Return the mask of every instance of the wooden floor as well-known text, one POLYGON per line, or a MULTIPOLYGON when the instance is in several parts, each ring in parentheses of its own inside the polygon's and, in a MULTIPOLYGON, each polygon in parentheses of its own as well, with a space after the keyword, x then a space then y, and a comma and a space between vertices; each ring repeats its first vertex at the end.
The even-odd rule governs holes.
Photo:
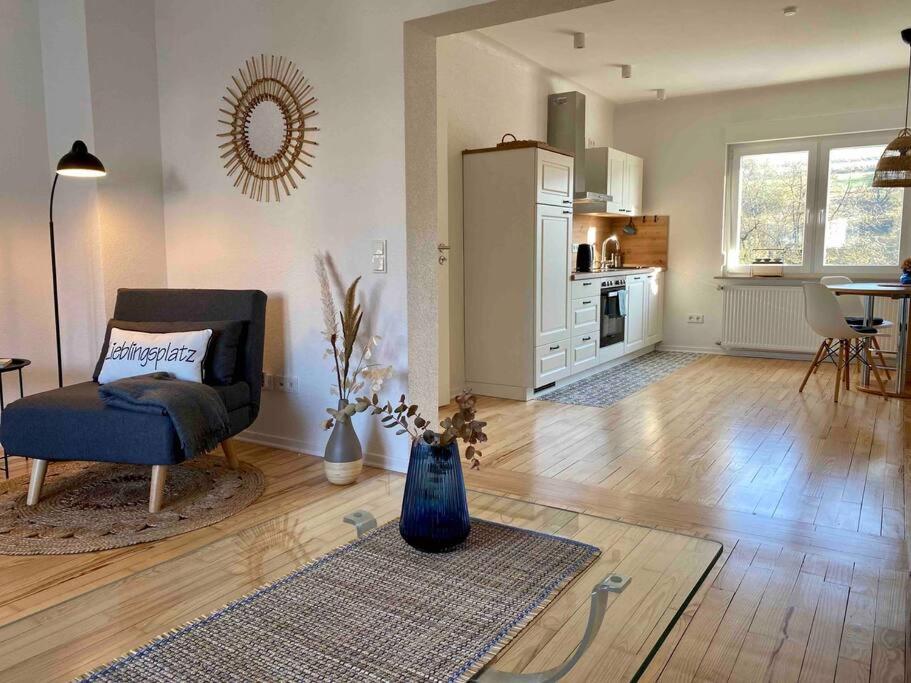
POLYGON ((851 390, 832 403, 833 374, 827 367, 813 377, 802 395, 797 392, 806 362, 709 356, 611 407, 600 409, 539 401, 526 404, 485 398, 478 410, 491 423, 483 470, 469 475, 470 486, 510 493, 544 503, 560 504, 623 520, 705 536, 725 543, 724 555, 647 672, 646 680, 677 681, 902 681, 907 673, 909 558, 906 542, 909 446, 908 425, 911 403, 883 399, 851 390))
MULTIPOLYGON (((645 680, 678 681, 902 681, 907 674, 909 556, 906 542, 909 446, 906 426, 911 404, 849 391, 836 406, 831 400, 832 374, 828 367, 812 378, 803 395, 796 391, 806 365, 801 362, 709 356, 609 408, 601 409, 538 401, 526 403, 481 399, 479 413, 490 422, 482 470, 466 474, 470 487, 717 540, 725 544, 724 554, 645 674, 645 680)), ((257 463, 267 476, 267 493, 249 509, 216 525, 160 542, 96 554, 55 557, 0 557, 0 624, 27 623, 27 617, 54 605, 81 604, 95 587, 125 580, 154 565, 270 518, 276 511, 322 500, 330 507, 356 496, 355 489, 338 489, 324 482, 319 461, 264 447, 244 445, 240 457, 257 463)), ((60 628, 60 637, 73 639, 72 657, 92 644, 80 643, 78 614, 60 628)), ((18 659, 41 656, 42 643, 31 643, 15 653, 18 659)), ((25 473, 22 461, 15 458, 13 475, 25 473)), ((363 476, 368 481, 378 473, 368 469, 363 476)), ((18 680, 10 670, 0 680, 18 680)))

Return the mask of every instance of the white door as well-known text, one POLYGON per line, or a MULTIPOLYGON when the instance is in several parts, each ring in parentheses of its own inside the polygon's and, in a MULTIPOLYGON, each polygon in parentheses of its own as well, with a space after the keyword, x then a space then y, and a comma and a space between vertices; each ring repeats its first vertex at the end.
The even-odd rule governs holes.
POLYGON ((535 316, 536 346, 564 340, 570 337, 571 320, 570 259, 572 228, 572 210, 538 204, 536 215, 535 254, 535 316))
POLYGON ((536 161, 536 202, 540 204, 547 204, 571 208, 573 201, 573 183, 574 161, 573 157, 537 148, 536 161))
MULTIPOLYGON (((450 286, 451 271, 449 261, 451 254, 444 250, 439 253, 446 259, 440 259, 430 267, 435 267, 437 271, 438 313, 438 406, 448 405, 452 396, 451 386, 450 286)), ((437 208, 438 244, 446 246, 450 245, 449 228, 449 206, 447 154, 437 154, 437 181, 438 201, 437 208)), ((447 150, 447 136, 446 107, 437 106, 437 149, 447 150)))
POLYGON ((627 312, 625 322, 625 333, 624 348, 627 353, 643 348, 645 344, 646 305, 646 285, 645 276, 629 276, 626 284, 627 302, 627 312))
POLYGON ((642 189, 643 161, 641 158, 627 154, 626 159, 624 177, 624 201, 623 201, 625 212, 631 215, 641 215, 642 207, 642 189))
POLYGON ((656 344, 662 340, 663 326, 663 273, 651 273, 646 280, 646 345, 656 344))
POLYGON ((623 152, 614 148, 610 148, 608 152, 608 166, 607 170, 608 178, 608 187, 607 192, 612 197, 611 201, 607 203, 606 208, 608 212, 621 213, 622 211, 624 199, 625 169, 626 166, 625 161, 627 155, 623 152))

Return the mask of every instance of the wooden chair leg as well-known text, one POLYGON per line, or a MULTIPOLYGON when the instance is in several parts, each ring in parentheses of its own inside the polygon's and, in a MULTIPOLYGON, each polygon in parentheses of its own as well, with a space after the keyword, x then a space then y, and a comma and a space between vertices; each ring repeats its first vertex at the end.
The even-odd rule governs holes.
POLYGON ((877 338, 875 336, 871 338, 872 344, 876 352, 876 354, 881 364, 886 376, 887 380, 890 381, 892 380, 891 374, 888 365, 887 365, 877 338))
MULTIPOLYGON (((832 339, 830 338, 823 341, 823 346, 827 357, 830 352, 831 354, 831 345, 832 339)), ((821 358, 820 361, 815 367, 812 374, 816 374, 822 362, 821 358)))
POLYGON ((866 355, 867 361, 879 386, 880 392, 885 400, 887 397, 887 393, 881 376, 878 367, 874 364, 872 355, 868 347, 866 350, 866 355))
POLYGON ((237 470, 240 466, 240 462, 233 445, 231 441, 226 439, 225 441, 221 442, 221 446, 228 464, 231 469, 237 470))
POLYGON ((834 397, 834 402, 837 403, 839 398, 840 387, 842 382, 842 374, 843 344, 842 340, 837 341, 838 347, 836 355, 836 377, 834 397))
POLYGON ((808 369, 799 388, 799 392, 803 391, 808 380, 818 366, 821 358, 827 345, 827 341, 823 340, 820 345, 809 368, 808 369))
POLYGON ((149 504, 149 513, 156 513, 160 511, 162 506, 163 500, 165 483, 167 475, 168 466, 164 465, 154 465, 152 469, 149 504))
POLYGON ((850 340, 846 340, 843 344, 844 362, 845 366, 844 375, 845 390, 850 390, 851 360, 851 352, 852 344, 850 340))
POLYGON ((33 461, 27 496, 27 506, 35 506, 39 501, 42 488, 48 465, 48 460, 34 459, 33 461))

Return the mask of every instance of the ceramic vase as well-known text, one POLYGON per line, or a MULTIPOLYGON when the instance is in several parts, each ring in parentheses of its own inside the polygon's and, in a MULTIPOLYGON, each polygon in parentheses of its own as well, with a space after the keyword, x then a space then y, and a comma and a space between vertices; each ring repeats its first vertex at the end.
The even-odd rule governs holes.
POLYGON ((904 285, 911 285, 911 273, 903 271, 900 277, 900 283, 904 285))
MULTIPOLYGON (((324 469, 326 477, 330 483, 338 485, 345 485, 353 483, 363 469, 363 454, 361 445, 350 417, 342 421, 336 420, 326 447, 324 455, 324 469)), ((342 410, 348 405, 348 401, 340 398, 337 409, 342 410)))
POLYGON ((467 538, 470 530, 467 499, 458 447, 455 442, 445 446, 432 446, 422 442, 413 442, 406 480, 400 523, 400 534, 407 543, 413 547, 426 552, 444 552, 452 549, 467 538))

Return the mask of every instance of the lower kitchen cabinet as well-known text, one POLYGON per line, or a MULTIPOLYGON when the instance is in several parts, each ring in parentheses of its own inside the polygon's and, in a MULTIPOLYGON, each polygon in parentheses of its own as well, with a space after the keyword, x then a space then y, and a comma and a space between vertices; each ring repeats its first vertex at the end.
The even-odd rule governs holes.
POLYGON ((540 387, 568 376, 572 373, 571 365, 570 344, 569 340, 566 340, 543 345, 536 348, 535 355, 535 386, 540 387))
POLYGON ((573 337, 572 344, 572 357, 571 370, 573 374, 595 366, 599 363, 599 335, 595 332, 573 337))
POLYGON ((627 301, 624 338, 624 350, 626 354, 643 348, 647 345, 646 340, 646 335, 648 296, 647 275, 631 275, 626 278, 626 293, 627 301))
POLYGON ((645 346, 652 345, 662 341, 663 335, 664 282, 664 271, 650 273, 646 278, 646 291, 645 295, 646 309, 645 320, 646 324, 645 335, 645 346))

